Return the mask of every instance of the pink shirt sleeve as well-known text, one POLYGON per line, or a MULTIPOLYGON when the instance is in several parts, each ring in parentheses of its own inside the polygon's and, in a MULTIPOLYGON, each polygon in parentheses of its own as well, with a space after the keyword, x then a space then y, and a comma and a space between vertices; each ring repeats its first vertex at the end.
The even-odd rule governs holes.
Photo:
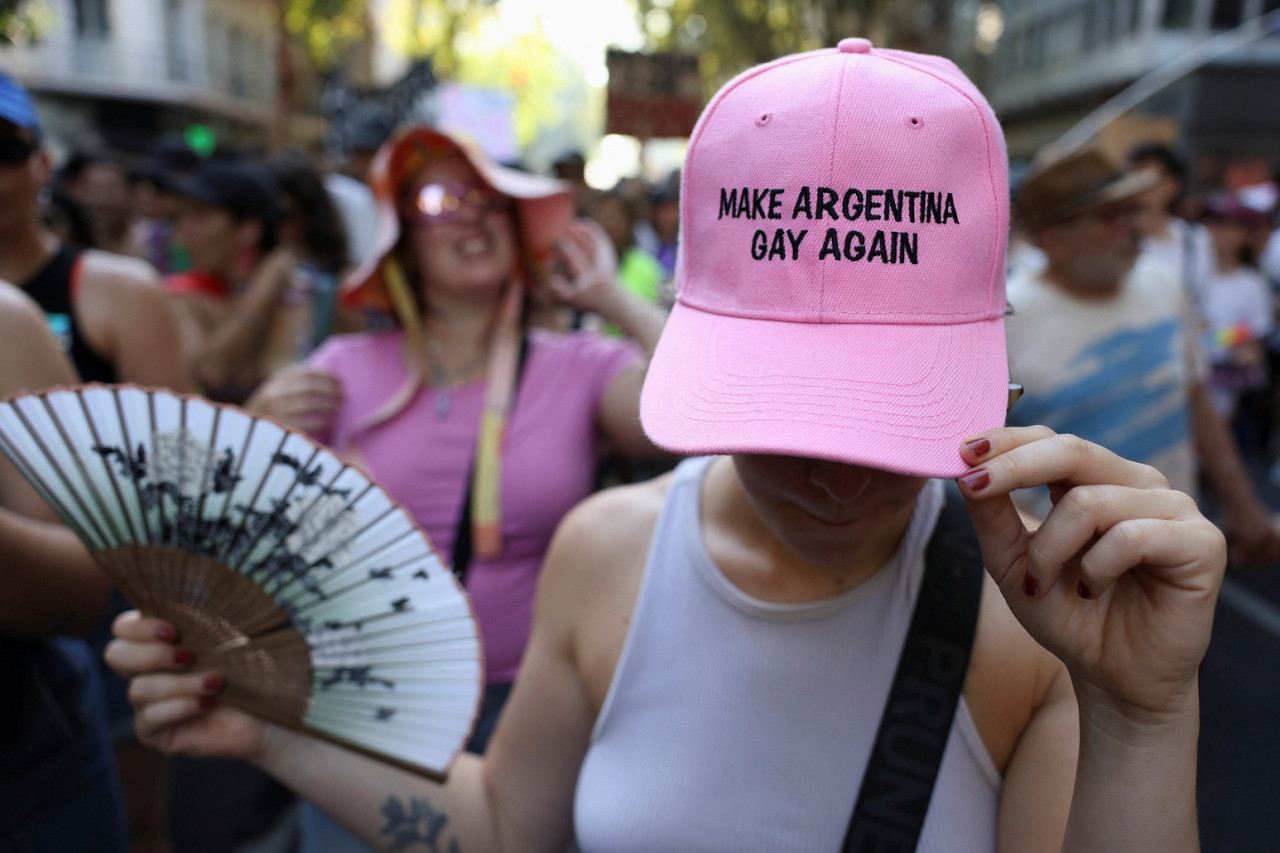
MULTIPOLYGON (((643 353, 632 344, 589 332, 556 333, 532 331, 517 403, 508 427, 502 462, 503 555, 495 560, 474 559, 466 582, 483 634, 489 681, 500 684, 513 680, 527 641, 537 580, 551 535, 566 512, 591 493, 596 469, 598 407, 609 386, 621 372, 643 360, 643 353)), ((451 389, 444 413, 437 406, 437 392, 426 388, 400 416, 379 427, 359 434, 358 447, 375 480, 411 512, 446 559, 451 552, 461 502, 465 496, 484 393, 483 380, 451 389)), ((361 420, 388 400, 406 379, 401 356, 402 334, 397 332, 333 337, 314 353, 308 363, 335 376, 343 386, 344 401, 330 431, 314 437, 341 449, 361 420)))
POLYGON ((530 334, 542 350, 557 361, 566 360, 572 362, 572 370, 577 381, 590 390, 590 395, 594 397, 597 406, 610 384, 623 370, 642 361, 644 355, 637 346, 629 341, 617 339, 591 331, 576 331, 560 335, 547 332, 535 331, 530 334))

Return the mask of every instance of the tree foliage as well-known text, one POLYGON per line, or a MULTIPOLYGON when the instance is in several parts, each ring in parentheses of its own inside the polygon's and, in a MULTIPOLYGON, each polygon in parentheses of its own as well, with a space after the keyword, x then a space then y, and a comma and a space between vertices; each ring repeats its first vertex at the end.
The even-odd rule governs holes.
POLYGON ((53 22, 53 11, 45 0, 0 0, 0 45, 5 44, 25 45, 38 41, 53 22))
POLYGON ((831 46, 846 36, 865 36, 880 45, 927 51, 939 4, 930 0, 635 0, 641 23, 653 47, 658 50, 680 50, 698 54, 704 79, 712 90, 742 69, 786 54, 831 46))
POLYGON ((506 44, 460 57, 454 78, 462 83, 510 92, 515 101, 513 120, 517 138, 522 147, 529 147, 547 127, 561 122, 565 119, 559 97, 567 81, 568 72, 561 58, 541 32, 528 32, 518 36, 506 44))
POLYGON ((370 0, 284 0, 285 24, 303 47, 311 63, 318 68, 327 69, 340 62, 349 49, 368 37, 370 32, 370 0))
POLYGON ((498 0, 387 0, 375 15, 372 0, 284 0, 286 7, 286 23, 290 31, 302 42, 312 63, 320 69, 328 69, 339 63, 353 46, 371 37, 375 28, 390 49, 411 59, 430 58, 437 72, 447 76, 458 68, 459 54, 456 45, 460 35, 469 31, 494 14, 498 0))
POLYGON ((389 47, 412 59, 430 57, 434 68, 443 77, 454 76, 463 60, 463 52, 459 50, 459 39, 472 32, 496 14, 498 0, 389 0, 385 4, 379 21, 384 39, 389 47))

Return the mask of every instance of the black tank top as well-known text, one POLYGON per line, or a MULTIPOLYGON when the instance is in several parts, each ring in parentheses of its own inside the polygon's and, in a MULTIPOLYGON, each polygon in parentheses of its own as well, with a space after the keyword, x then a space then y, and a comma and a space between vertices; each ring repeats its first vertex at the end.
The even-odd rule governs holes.
POLYGON ((83 249, 63 245, 38 272, 22 284, 22 289, 38 304, 45 314, 49 327, 72 362, 81 380, 85 382, 113 383, 117 381, 115 367, 91 348, 82 335, 73 305, 72 291, 77 282, 83 249))

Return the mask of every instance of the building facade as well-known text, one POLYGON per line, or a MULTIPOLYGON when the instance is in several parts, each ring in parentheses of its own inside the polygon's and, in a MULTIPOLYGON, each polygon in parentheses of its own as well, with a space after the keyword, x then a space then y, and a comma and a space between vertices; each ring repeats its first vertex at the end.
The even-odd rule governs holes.
MULTIPOLYGON (((986 3, 957 3, 952 26, 952 52, 979 81, 1006 128, 1012 158, 1025 159, 1053 142, 1101 103, 1166 63, 1199 55, 1207 41, 1239 27, 1256 28, 1263 16, 1280 9, 1280 0, 1002 0, 993 14, 986 3), (984 56, 974 30, 978 15, 999 14, 998 37, 984 56)), ((1118 150, 1147 137, 1171 142, 1190 158, 1200 185, 1240 183, 1264 176, 1280 157, 1280 88, 1280 38, 1273 34, 1258 38, 1184 75, 1107 127, 1098 137, 1103 146, 1118 150)))
POLYGON ((0 48, 0 66, 23 82, 35 95, 52 142, 82 146, 106 145, 126 152, 138 152, 163 132, 179 132, 195 123, 212 127, 219 139, 238 145, 262 144, 275 111, 278 53, 276 3, 259 0, 45 0, 53 14, 50 28, 30 45, 0 48))

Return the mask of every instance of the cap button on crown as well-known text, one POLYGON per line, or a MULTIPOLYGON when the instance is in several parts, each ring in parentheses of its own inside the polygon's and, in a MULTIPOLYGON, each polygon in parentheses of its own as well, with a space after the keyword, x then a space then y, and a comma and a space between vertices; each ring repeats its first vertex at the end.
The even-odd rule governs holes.
POLYGON ((845 53, 855 53, 864 54, 869 53, 872 47, 872 43, 867 39, 863 38, 845 38, 840 41, 837 46, 839 51, 845 53))

